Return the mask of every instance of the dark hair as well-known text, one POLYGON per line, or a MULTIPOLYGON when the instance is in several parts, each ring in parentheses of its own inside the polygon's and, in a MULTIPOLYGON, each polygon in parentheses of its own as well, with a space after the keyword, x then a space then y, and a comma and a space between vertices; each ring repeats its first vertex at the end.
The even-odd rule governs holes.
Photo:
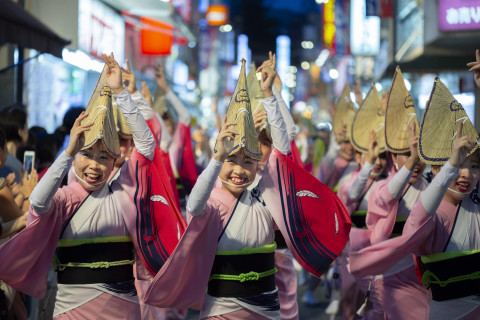
POLYGON ((4 131, 0 126, 0 149, 4 149, 6 145, 7 139, 6 141, 6 136, 4 131))
POLYGON ((82 107, 72 107, 68 109, 64 115, 63 121, 62 125, 57 128, 54 133, 57 138, 57 147, 60 148, 63 144, 65 137, 70 134, 70 132, 75 122, 75 121, 82 112, 86 109, 82 107))
POLYGON ((258 140, 261 142, 270 144, 270 145, 272 144, 272 140, 268 135, 266 131, 267 130, 261 130, 258 136, 258 140))
POLYGON ((22 139, 18 132, 20 130, 24 129, 27 123, 27 115, 25 111, 22 107, 18 105, 14 105, 3 109, 0 113, 0 126, 4 129, 6 138, 7 142, 8 141, 22 142, 22 139))

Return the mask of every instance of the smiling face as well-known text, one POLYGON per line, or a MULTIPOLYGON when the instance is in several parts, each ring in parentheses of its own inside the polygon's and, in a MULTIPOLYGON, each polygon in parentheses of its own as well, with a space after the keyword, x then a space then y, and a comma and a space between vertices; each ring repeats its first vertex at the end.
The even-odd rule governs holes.
POLYGON ((341 141, 340 149, 338 155, 340 157, 348 161, 354 160, 353 159, 355 155, 355 150, 352 144, 348 141, 343 141, 342 143, 341 141))
POLYGON ((85 150, 78 152, 73 163, 73 165, 76 175, 80 178, 78 181, 86 190, 91 191, 101 189, 109 177, 112 171, 114 163, 114 158, 109 155, 105 149, 103 142, 99 140, 91 147, 85 150))
POLYGON ((228 156, 223 165, 219 175, 222 180, 222 189, 230 193, 235 197, 239 197, 244 190, 254 181, 256 175, 257 165, 258 161, 251 158, 242 151, 241 151, 229 156, 228 156))
MULTIPOLYGON (((420 178, 423 173, 424 169, 425 171, 426 164, 419 160, 415 166, 414 167, 413 174, 410 180, 409 181, 410 184, 413 184, 417 182, 420 178)), ((392 158, 394 163, 397 164, 397 167, 399 171, 405 164, 410 156, 410 152, 406 153, 396 154, 392 154, 392 158)))
MULTIPOLYGON (((451 182, 445 194, 444 199, 453 204, 457 205, 463 200, 468 197, 473 190, 477 183, 480 177, 480 159, 471 159, 469 156, 459 168, 459 173, 458 177, 451 182)), ((432 171, 435 175, 439 172, 440 168, 439 166, 432 166, 432 171)))
POLYGON ((371 174, 371 178, 374 179, 378 178, 381 174, 383 174, 386 168, 387 162, 387 153, 385 152, 381 152, 383 153, 380 153, 376 160, 374 164, 374 167, 371 174))

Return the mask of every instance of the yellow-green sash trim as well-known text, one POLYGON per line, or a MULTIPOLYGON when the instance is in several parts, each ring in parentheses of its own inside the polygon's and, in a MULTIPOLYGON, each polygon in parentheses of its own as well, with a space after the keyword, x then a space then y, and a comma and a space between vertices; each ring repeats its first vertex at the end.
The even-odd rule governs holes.
POLYGON ((132 240, 130 236, 114 236, 110 237, 100 237, 96 238, 78 239, 60 239, 57 245, 57 247, 70 247, 77 246, 85 244, 101 243, 105 243, 128 242, 132 242, 132 240))
POLYGON ((480 250, 475 250, 471 251, 465 251, 449 252, 445 252, 437 253, 430 255, 426 256, 422 256, 421 259, 422 263, 426 264, 455 258, 480 253, 480 250))
POLYGON ((452 283, 468 280, 473 280, 480 279, 480 271, 476 271, 472 273, 469 274, 452 277, 445 280, 440 280, 434 273, 429 270, 426 270, 422 276, 422 283, 426 286, 430 288, 431 284, 436 284, 442 287, 444 287, 452 283))
POLYGON ((397 217, 395 220, 395 222, 406 222, 408 218, 409 217, 397 217))
POLYGON ((88 263, 79 263, 75 262, 61 263, 57 263, 56 266, 59 271, 63 271, 64 270, 68 267, 75 267, 95 269, 104 268, 108 268, 117 266, 128 265, 133 265, 135 262, 135 260, 121 260, 119 261, 104 261, 88 263))
POLYGON ((265 245, 261 247, 253 248, 243 248, 242 250, 236 251, 216 251, 216 255, 245 255, 263 253, 271 253, 275 251, 277 247, 277 245, 274 241, 272 244, 265 245))
POLYGON ((209 279, 209 281, 214 280, 226 280, 243 282, 248 281, 256 281, 260 279, 261 278, 273 275, 278 271, 278 269, 274 267, 275 268, 262 272, 258 273, 253 271, 251 271, 247 273, 242 273, 238 275, 218 274, 212 274, 209 279))
POLYGON ((367 210, 359 210, 357 211, 356 211, 352 214, 355 216, 366 216, 367 214, 367 210))
POLYGON ((337 193, 339 189, 340 184, 338 184, 334 186, 332 190, 334 193, 337 193))

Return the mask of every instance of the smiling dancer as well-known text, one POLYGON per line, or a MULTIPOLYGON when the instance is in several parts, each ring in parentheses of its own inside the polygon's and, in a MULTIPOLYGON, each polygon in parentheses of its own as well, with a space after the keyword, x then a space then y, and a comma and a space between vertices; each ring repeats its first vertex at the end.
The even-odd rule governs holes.
POLYGON ((0 257, 7 257, 12 263, 0 265, 0 279, 26 293, 38 297, 42 297, 46 289, 46 276, 56 248, 56 259, 58 286, 54 315, 54 319, 89 318, 116 319, 120 318, 145 319, 159 316, 154 309, 143 304, 143 294, 153 277, 176 245, 185 225, 171 195, 167 192, 165 174, 152 134, 139 110, 123 87, 121 69, 112 56, 103 55, 106 66, 101 75, 94 93, 86 111, 77 119, 71 132, 69 146, 49 169, 32 194, 28 227, 0 248, 0 257), (119 176, 111 184, 107 183, 120 149, 111 104, 112 92, 119 107, 125 115, 133 136, 135 147, 130 158, 118 172, 119 176), (72 162, 77 181, 59 189, 60 183, 72 162))
POLYGON ((218 136, 213 159, 199 178, 193 190, 187 206, 192 216, 188 229, 176 249, 155 279, 147 294, 146 303, 158 306, 187 307, 201 309, 201 319, 280 319, 278 291, 275 285, 274 234, 276 227, 281 231, 291 252, 303 267, 317 276, 322 274, 345 245, 350 227, 348 215, 336 196, 326 187, 297 165, 288 157, 290 146, 283 119, 272 89, 275 74, 275 55, 271 67, 263 66, 261 84, 274 148, 256 189, 250 191, 246 188, 254 181, 258 162, 261 157, 246 86, 245 66, 243 62, 239 80, 227 112, 227 118, 218 136), (221 188, 214 188, 217 177, 221 182, 221 188), (320 216, 316 210, 320 205, 325 209, 320 216))

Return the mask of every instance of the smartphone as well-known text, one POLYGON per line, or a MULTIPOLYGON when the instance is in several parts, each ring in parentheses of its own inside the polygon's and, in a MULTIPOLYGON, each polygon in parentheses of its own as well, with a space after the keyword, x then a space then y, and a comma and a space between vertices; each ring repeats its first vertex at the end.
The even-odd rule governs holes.
POLYGON ((34 168, 35 162, 35 151, 28 150, 24 152, 24 156, 23 167, 25 173, 26 171, 29 178, 31 172, 34 168))

